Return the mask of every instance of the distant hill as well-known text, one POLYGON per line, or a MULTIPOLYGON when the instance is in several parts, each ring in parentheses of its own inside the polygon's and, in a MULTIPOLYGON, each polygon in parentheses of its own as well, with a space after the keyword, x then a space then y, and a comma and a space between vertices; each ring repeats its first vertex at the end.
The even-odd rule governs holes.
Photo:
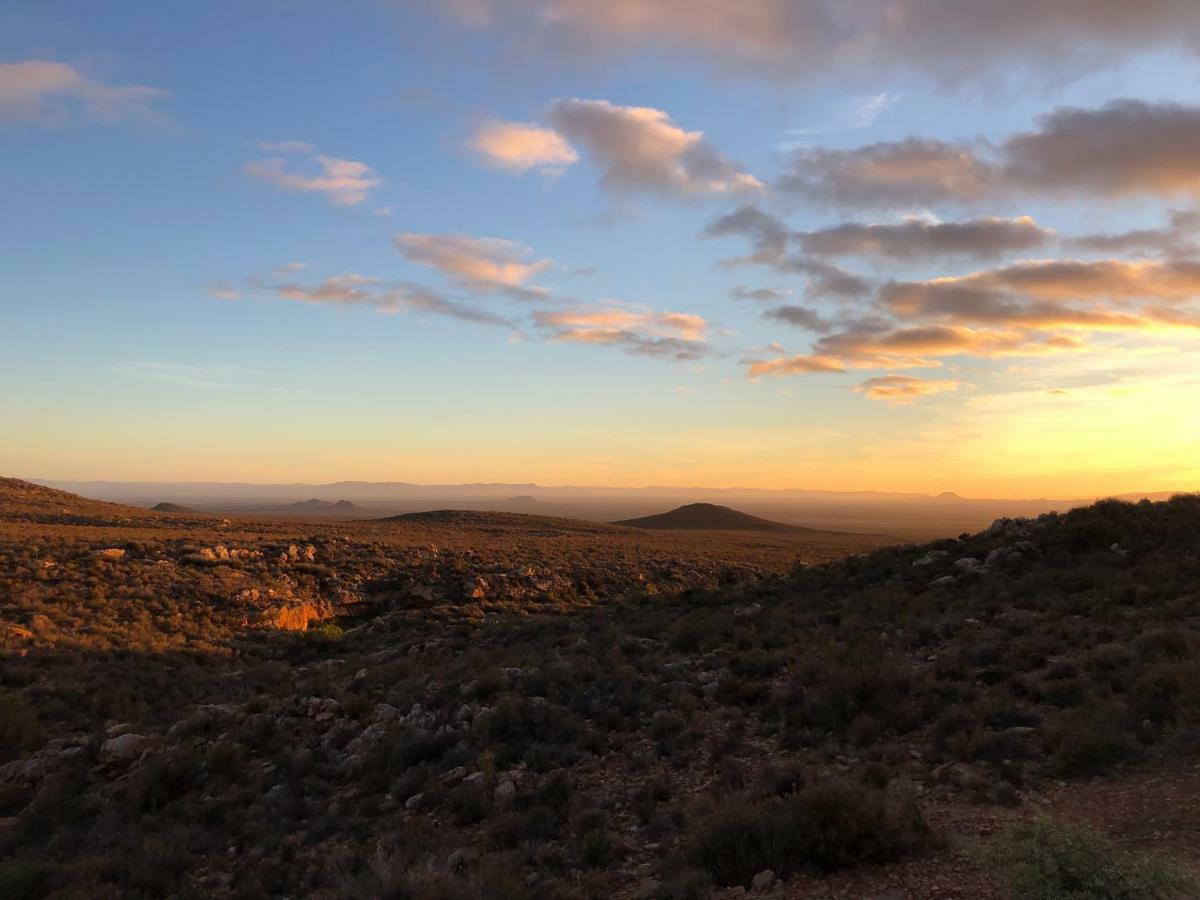
POLYGON ((615 525, 647 529, 708 530, 758 531, 769 532, 803 532, 815 530, 772 521, 747 514, 728 507, 707 503, 691 503, 661 514, 614 522, 615 525))
POLYGON ((139 520, 157 523, 161 521, 148 509, 89 499, 64 491, 54 489, 19 479, 0 477, 0 520, 66 524, 124 524, 139 520))
POLYGON ((169 502, 161 502, 151 507, 152 511, 164 513, 185 514, 195 514, 201 511, 187 506, 169 502))

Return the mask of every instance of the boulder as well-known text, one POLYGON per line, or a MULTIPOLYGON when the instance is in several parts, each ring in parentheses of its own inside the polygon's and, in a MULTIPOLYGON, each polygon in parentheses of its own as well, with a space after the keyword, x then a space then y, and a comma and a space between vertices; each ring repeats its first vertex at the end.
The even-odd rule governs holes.
POLYGON ((150 736, 133 733, 127 733, 105 740, 101 745, 99 754, 102 761, 108 763, 125 763, 134 761, 146 751, 157 747, 162 741, 156 736, 150 736))

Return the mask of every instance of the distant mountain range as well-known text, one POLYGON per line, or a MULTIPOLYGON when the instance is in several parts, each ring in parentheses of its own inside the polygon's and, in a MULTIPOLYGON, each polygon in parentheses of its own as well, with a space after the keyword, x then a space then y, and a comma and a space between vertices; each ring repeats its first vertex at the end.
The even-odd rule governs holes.
MULTIPOLYGON (((525 513, 602 522, 624 521, 659 514, 664 509, 701 502, 735 508, 748 515, 781 524, 827 531, 881 533, 917 540, 977 531, 1001 516, 1032 516, 1091 504, 1096 497, 1049 499, 968 499, 950 491, 936 495, 900 492, 733 488, 718 489, 653 486, 633 488, 494 483, 420 485, 402 482, 341 481, 329 484, 263 484, 200 482, 75 482, 32 479, 37 483, 95 499, 148 507, 166 497, 170 503, 223 515, 259 514, 373 518, 404 513, 448 509, 525 513)), ((1120 499, 1165 499, 1177 492, 1125 493, 1120 499)))
MULTIPOLYGON (((685 502, 697 502, 704 498, 744 498, 756 501, 822 501, 878 503, 894 502, 989 503, 1088 503, 1097 498, 966 498, 949 491, 936 495, 920 493, 873 491, 840 491, 794 488, 773 489, 736 487, 722 488, 663 486, 632 487, 480 483, 425 485, 402 482, 343 481, 324 484, 259 484, 239 482, 156 482, 70 481, 30 478, 31 482, 100 499, 153 502, 164 496, 175 498, 173 502, 203 499, 254 504, 265 502, 292 503, 319 500, 333 504, 339 501, 357 504, 432 498, 457 498, 517 503, 564 501, 568 500, 636 498, 640 499, 677 498, 685 502)), ((1118 495, 1121 499, 1165 499, 1181 491, 1135 492, 1118 495)))

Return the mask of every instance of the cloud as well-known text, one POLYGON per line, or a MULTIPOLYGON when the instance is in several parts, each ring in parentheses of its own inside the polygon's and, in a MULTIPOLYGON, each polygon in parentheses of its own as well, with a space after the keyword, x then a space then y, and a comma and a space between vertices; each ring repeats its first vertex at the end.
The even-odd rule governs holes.
POLYGON ((837 359, 821 356, 796 355, 787 357, 780 357, 749 362, 748 378, 755 379, 765 376, 778 376, 800 374, 845 373, 845 368, 837 359))
POLYGON ((791 305, 785 305, 764 312, 765 317, 779 321, 818 333, 826 333, 832 330, 833 325, 815 311, 802 307, 791 305))
POLYGON ((857 128, 866 128, 871 126, 881 114, 894 105, 902 98, 902 94, 893 94, 884 92, 870 96, 861 101, 855 109, 852 118, 852 125, 857 128))
POLYGON ((1124 99, 1093 109, 1063 107, 1038 119, 1038 130, 1012 137, 1005 144, 1002 151, 1005 181, 1021 188, 1055 194, 1070 192, 1105 197, 1141 194, 1164 196, 1200 194, 1200 107, 1124 99))
POLYGON ((660 0, 455 0, 446 6, 465 26, 497 29, 527 51, 532 48, 575 57, 582 51, 622 56, 642 47, 669 49, 698 58, 703 63, 782 76, 829 77, 917 72, 951 84, 966 79, 1036 73, 1054 76, 1111 67, 1122 58, 1140 52, 1180 46, 1194 51, 1200 41, 1200 10, 1189 0, 1168 0, 1132 7, 1124 0, 1010 0, 1004 4, 956 0, 864 0, 852 4, 831 0, 660 0))
POLYGON ((150 120, 159 117, 151 104, 170 95, 166 91, 145 85, 110 85, 88 78, 73 66, 60 62, 40 60, 29 60, 15 63, 0 63, 0 119, 61 120, 77 115, 106 124, 128 119, 150 120))
POLYGON ((600 182, 606 187, 621 191, 649 190, 677 196, 742 193, 762 190, 762 183, 716 151, 699 131, 686 131, 674 124, 666 112, 653 108, 618 106, 603 100, 564 99, 553 102, 546 117, 559 135, 585 149, 590 158, 606 170, 600 182))
MULTIPOLYGON (((345 206, 356 205, 365 201, 373 189, 382 183, 370 167, 359 161, 316 155, 311 158, 305 171, 296 171, 285 158, 274 157, 248 162, 243 169, 244 173, 286 190, 323 194, 336 204, 345 206)), ((293 150, 308 146, 297 142, 286 142, 293 150)))
POLYGON ((210 282, 203 286, 209 295, 216 299, 223 300, 237 300, 242 296, 242 292, 232 284, 227 281, 210 282))
POLYGON ((848 149, 799 149, 792 154, 785 172, 776 182, 779 189, 811 201, 845 207, 892 208, 975 202, 986 197, 1010 198, 1017 194, 1103 198, 1134 196, 1200 196, 1200 107, 1122 99, 1094 108, 1063 107, 1039 118, 1035 130, 1014 135, 994 146, 982 140, 955 143, 918 137, 848 149))
POLYGON ((1200 254, 1200 249, 1195 242, 1195 236, 1200 225, 1200 210, 1174 210, 1169 213, 1169 223, 1163 228, 1135 229, 1117 233, 1085 235, 1068 240, 1069 246, 1079 250, 1109 254, 1120 253, 1159 255, 1176 257, 1200 254))
POLYGON ((492 166, 519 173, 534 169, 548 173, 559 173, 578 161, 578 154, 564 138, 552 129, 524 123, 492 121, 482 125, 471 139, 468 146, 492 166))
POLYGON ((774 266, 778 266, 785 257, 790 233, 782 220, 752 204, 746 204, 713 220, 701 233, 703 237, 744 236, 751 242, 752 250, 751 254, 735 259, 735 263, 755 263, 774 266))
POLYGON ((1030 216, 1013 219, 986 217, 957 222, 936 222, 912 218, 893 224, 848 223, 795 235, 804 252, 813 256, 854 256, 909 260, 926 259, 949 256, 962 256, 980 259, 998 257, 1010 253, 1030 250, 1044 245, 1052 238, 1053 232, 1038 225, 1030 216))
POLYGON ((1044 260, 1020 262, 963 276, 912 282, 891 281, 882 286, 869 310, 879 311, 848 322, 831 323, 803 307, 783 307, 770 311, 767 316, 820 333, 807 355, 748 361, 748 377, 854 369, 885 369, 938 368, 946 358, 963 356, 985 359, 1077 353, 1092 349, 1091 338, 1098 334, 1147 334, 1170 329, 1200 329, 1200 263, 1188 260, 1146 261, 1106 260, 1044 260))
POLYGON ((305 303, 344 306, 363 306, 372 308, 381 313, 392 314, 407 312, 428 313, 483 324, 512 326, 511 321, 499 315, 448 299, 439 293, 424 286, 404 282, 390 283, 376 277, 352 273, 343 273, 310 285, 293 282, 267 282, 254 276, 247 280, 251 288, 268 291, 283 299, 305 303))
POLYGON ((738 286, 731 292, 733 296, 739 299, 758 301, 780 301, 788 296, 788 292, 783 290, 772 288, 750 288, 743 286, 738 286))
POLYGON ((846 300, 858 299, 869 291, 870 283, 865 279, 824 260, 818 260, 787 254, 788 242, 793 236, 781 220, 751 203, 715 219, 702 232, 703 237, 743 235, 751 242, 751 253, 723 261, 725 266, 763 265, 784 273, 804 275, 808 278, 804 295, 810 299, 825 297, 846 300))
POLYGON ((1050 330, 1130 332, 1200 327, 1200 261, 1132 261, 1108 259, 1095 261, 1055 260, 1029 261, 961 276, 914 282, 889 282, 880 289, 879 300, 893 315, 905 319, 935 319, 945 323, 998 325, 1009 328, 1050 330))
POLYGON ((899 208, 933 206, 949 201, 968 201, 981 198, 992 189, 995 176, 992 166, 969 147, 934 139, 909 138, 899 142, 882 142, 852 149, 803 148, 793 152, 785 172, 776 183, 780 190, 812 201, 844 207, 899 208))
POLYGON ((942 324, 925 324, 907 327, 896 327, 872 321, 860 326, 851 326, 840 332, 824 336, 815 342, 813 352, 820 356, 839 359, 846 368, 874 369, 940 368, 942 358, 960 356, 995 358, 1048 355, 1086 350, 1088 345, 1075 337, 1014 329, 979 328, 942 324))
POLYGON ((1020 262, 963 276, 940 278, 925 282, 894 283, 888 288, 889 304, 895 306, 897 298, 925 290, 970 289, 980 291, 1006 291, 1034 298, 1054 300, 1086 299, 1093 300, 1105 298, 1120 300, 1153 299, 1173 301, 1185 301, 1200 297, 1200 260, 1135 260, 1108 259, 1096 260, 1047 259, 1020 262))
POLYGON ((461 286, 475 293, 501 292, 523 299, 541 298, 545 295, 544 289, 526 286, 526 282, 552 265, 551 259, 529 260, 530 249, 505 239, 454 234, 437 235, 406 232, 394 236, 393 241, 396 247, 407 260, 435 269, 461 286))
POLYGON ((698 315, 675 312, 659 312, 640 307, 610 305, 583 307, 561 310, 538 310, 532 315, 536 324, 548 332, 550 341, 617 346, 631 354, 679 360, 695 360, 708 354, 707 337, 709 323, 698 315))
POLYGON ((921 398, 944 392, 957 390, 961 386, 961 382, 954 380, 923 379, 902 375, 893 374, 870 378, 854 387, 855 391, 863 394, 869 398, 904 405, 910 404, 921 398))

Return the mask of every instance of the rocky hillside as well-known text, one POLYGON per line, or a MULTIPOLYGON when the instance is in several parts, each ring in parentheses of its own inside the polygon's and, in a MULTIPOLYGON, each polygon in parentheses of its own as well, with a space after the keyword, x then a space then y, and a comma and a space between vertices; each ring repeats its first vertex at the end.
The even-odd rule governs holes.
MULTIPOLYGON (((971 538, 889 549, 776 574, 747 572, 704 583, 625 591, 621 544, 593 558, 588 602, 535 605, 487 602, 519 587, 545 597, 545 570, 488 572, 486 554, 412 548, 331 536, 281 547, 241 529, 209 554, 184 543, 75 557, 42 537, 23 551, 1 612, 31 632, 6 651, 0 733, 0 884, 10 896, 135 897, 695 898, 704 896, 986 898, 1035 896, 1010 878, 1041 878, 1042 896, 1195 897, 1190 874, 1200 862, 1200 795, 1194 767, 1200 760, 1200 499, 1183 496, 1164 503, 1109 503, 1033 520, 1004 520, 971 538), (233 627, 226 609, 260 602, 231 593, 271 583, 326 598, 335 584, 371 601, 296 633, 233 627), (171 621, 196 624, 206 601, 217 630, 210 639, 121 649, 136 634, 167 634, 171 621), (133 572, 172 572, 169 591, 140 593, 133 572), (70 635, 102 621, 109 643, 95 650, 70 635), (1120 877, 1127 892, 1079 893, 1078 883, 1109 888, 1120 877), (51 620, 45 632, 28 626, 31 609, 51 620), (1077 831, 1087 821, 1105 834, 1077 831)), ((524 533, 515 544, 551 547, 576 537, 524 533)))

